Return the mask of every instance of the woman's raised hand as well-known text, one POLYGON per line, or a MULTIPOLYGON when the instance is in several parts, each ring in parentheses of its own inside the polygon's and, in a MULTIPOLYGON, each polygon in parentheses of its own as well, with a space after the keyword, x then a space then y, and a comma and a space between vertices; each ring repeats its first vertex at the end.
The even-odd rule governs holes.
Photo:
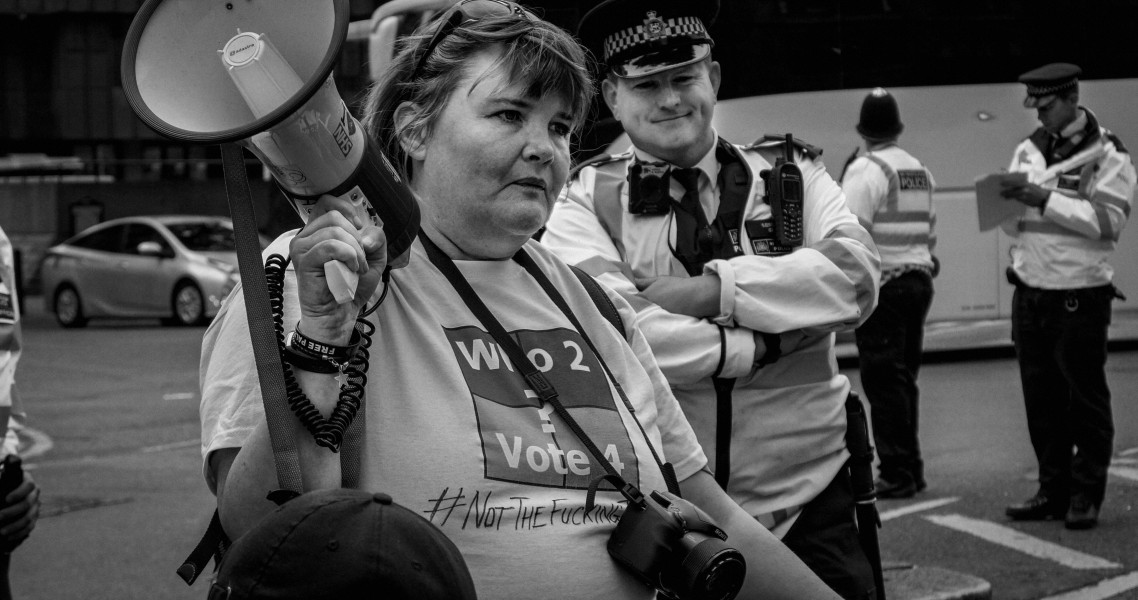
POLYGON ((315 339, 334 344, 345 343, 350 337, 357 316, 375 292, 388 262, 386 239, 381 227, 364 221, 347 199, 325 196, 320 199, 321 211, 314 211, 313 216, 290 243, 290 253, 297 279, 304 334, 315 339), (354 296, 349 302, 339 303, 330 289, 324 263, 334 260, 341 262, 350 271, 359 275, 359 282, 354 296))

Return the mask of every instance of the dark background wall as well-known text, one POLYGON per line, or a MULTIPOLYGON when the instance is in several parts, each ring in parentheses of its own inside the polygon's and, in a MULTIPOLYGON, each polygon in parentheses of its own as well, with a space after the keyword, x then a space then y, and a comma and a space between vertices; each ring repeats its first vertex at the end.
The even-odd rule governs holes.
MULTIPOLYGON (((120 55, 129 25, 143 0, 0 0, 0 214, 3 226, 26 257, 35 257, 45 244, 74 234, 74 214, 93 200, 103 206, 102 218, 145 212, 186 212, 226 214, 218 146, 188 144, 165 139, 146 127, 128 107, 119 74, 120 55), (79 168, 39 172, 6 171, 1 164, 6 155, 32 153, 82 159, 79 168)), ((1007 82, 1026 70, 1052 60, 1080 63, 1088 80, 1135 77, 1133 27, 1138 21, 1138 1, 1123 0, 722 0, 720 15, 711 28, 724 76, 719 98, 831 89, 1007 82)), ((264 182, 260 165, 249 156, 249 173, 258 203, 258 219, 264 233, 273 235, 299 223, 273 185, 264 182)), ((335 72, 337 86, 351 106, 359 100, 367 84, 366 46, 354 41, 345 45, 335 72)), ((576 158, 590 157, 621 132, 600 102, 575 147, 576 158)), ((531 0, 522 2, 557 25, 573 31, 580 19, 598 0, 531 0)), ((382 0, 349 0, 353 20, 367 19, 382 0)), ((24 273, 35 273, 35 265, 25 258, 24 273)))
MULTIPOLYGON (((810 90, 894 86, 1001 82, 1013 80, 1018 73, 1047 61, 1062 60, 1082 64, 1089 79, 1129 77, 1134 75, 1132 28, 1138 20, 1138 2, 1129 0, 747 0, 722 0, 720 15, 711 30, 717 43, 714 55, 725 71, 720 98, 810 90)), ((130 179, 142 176, 138 168, 160 160, 216 159, 216 149, 169 142, 143 126, 127 106, 119 78, 119 59, 126 32, 141 0, 0 0, 0 155, 15 151, 79 156, 96 171, 130 179)), ((365 50, 361 44, 347 44, 336 72, 337 84, 348 101, 357 99, 366 84, 365 50)), ((523 3, 570 31, 597 0, 532 0, 523 3)), ((352 19, 366 19, 382 1, 350 0, 352 19)), ((181 176, 174 167, 164 168, 161 179, 181 176)))

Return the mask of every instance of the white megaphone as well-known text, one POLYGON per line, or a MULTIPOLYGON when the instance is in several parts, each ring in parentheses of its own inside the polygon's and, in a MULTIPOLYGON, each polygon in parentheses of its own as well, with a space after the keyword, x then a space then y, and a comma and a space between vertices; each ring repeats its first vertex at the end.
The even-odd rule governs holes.
MULTIPOLYGON (((147 0, 137 13, 126 38, 121 65, 124 90, 131 107, 147 125, 165 137, 196 143, 238 142, 259 158, 306 222, 306 207, 322 195, 346 197, 356 206, 361 219, 379 218, 386 234, 389 260, 405 253, 418 233, 419 213, 415 199, 341 98, 330 75, 349 28, 349 0, 224 0, 216 3, 199 0, 147 0)), ((358 276, 336 260, 325 265, 330 290, 341 304, 354 297, 358 276)))

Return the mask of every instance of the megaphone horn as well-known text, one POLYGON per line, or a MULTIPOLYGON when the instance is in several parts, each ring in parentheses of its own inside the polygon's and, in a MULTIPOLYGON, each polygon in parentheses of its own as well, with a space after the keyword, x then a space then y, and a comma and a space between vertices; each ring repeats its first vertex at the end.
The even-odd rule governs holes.
MULTIPOLYGON (((304 205, 323 195, 346 196, 359 208, 361 217, 376 216, 383 224, 390 260, 406 252, 418 233, 419 209, 411 193, 342 100, 330 76, 347 33, 350 18, 348 0, 298 0, 206 2, 199 0, 147 0, 137 13, 127 35, 121 66, 124 89, 130 106, 147 125, 166 138, 196 143, 241 143, 262 161, 305 220, 304 205)), ((329 266, 329 281, 340 271, 349 288, 332 287, 338 301, 345 302, 354 297, 354 274, 345 268, 335 271, 329 266)))

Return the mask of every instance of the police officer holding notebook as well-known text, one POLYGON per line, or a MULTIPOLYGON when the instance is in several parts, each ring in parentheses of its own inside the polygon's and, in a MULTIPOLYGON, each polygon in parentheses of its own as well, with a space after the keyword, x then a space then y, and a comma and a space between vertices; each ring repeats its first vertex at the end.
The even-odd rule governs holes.
POLYGON ((1012 330, 1019 363, 1029 432, 1039 466, 1039 488, 1034 496, 1005 510, 1012 520, 1064 519, 1068 529, 1094 528, 1104 496, 1114 434, 1110 396, 1105 370, 1112 299, 1120 295, 1112 283, 1113 270, 1108 262, 1130 213, 1135 185, 1135 167, 1123 143, 1099 123, 1095 114, 1079 103, 1079 66, 1055 62, 1022 74, 1018 80, 1026 86, 1025 108, 1036 110, 1041 126, 1016 147, 1009 170, 1029 174, 1025 185, 1009 185, 1002 195, 1029 207, 1022 217, 1003 222, 1004 231, 1015 238, 1008 278, 1014 284, 1012 330))
POLYGON ((548 223, 541 242, 626 297, 638 313, 638 322, 709 459, 717 480, 737 503, 777 535, 830 586, 845 598, 873 598, 875 585, 871 567, 858 542, 848 468, 846 401, 851 385, 833 363, 833 332, 853 329, 868 316, 876 301, 880 264, 871 238, 846 206, 841 190, 825 170, 818 150, 781 132, 777 122, 763 125, 774 135, 746 144, 732 143, 713 128, 712 117, 722 73, 710 54, 714 43, 708 31, 718 12, 718 1, 608 0, 584 15, 578 35, 606 70, 601 85, 602 97, 631 139, 632 146, 615 155, 598 157, 578 166, 548 223))

